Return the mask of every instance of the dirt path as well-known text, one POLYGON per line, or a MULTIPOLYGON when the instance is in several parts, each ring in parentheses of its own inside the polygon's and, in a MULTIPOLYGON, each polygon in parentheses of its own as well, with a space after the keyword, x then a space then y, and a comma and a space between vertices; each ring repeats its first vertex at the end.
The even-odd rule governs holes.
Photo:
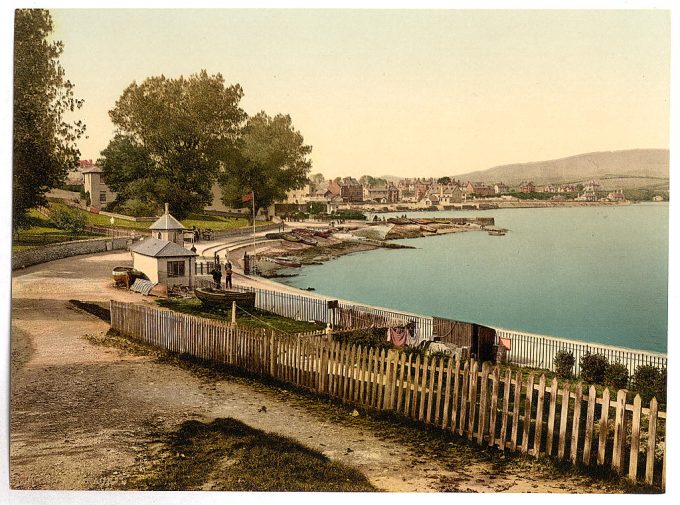
POLYGON ((97 318, 72 306, 67 300, 105 301, 113 299, 149 302, 147 298, 111 287, 109 276, 112 267, 130 261, 129 253, 109 253, 65 259, 15 272, 13 277, 10 484, 16 489, 120 489, 132 477, 147 470, 155 449, 154 433, 176 430, 182 422, 192 419, 208 422, 221 417, 233 417, 251 426, 294 438, 304 444, 363 472, 377 488, 391 491, 568 492, 603 492, 602 486, 593 486, 586 478, 542 473, 538 467, 529 472, 519 464, 501 466, 471 450, 447 441, 445 450, 430 451, 425 434, 421 444, 402 436, 407 428, 352 417, 350 410, 303 398, 298 394, 243 379, 201 377, 187 369, 115 348, 98 345, 83 337, 105 333, 109 325, 97 318))

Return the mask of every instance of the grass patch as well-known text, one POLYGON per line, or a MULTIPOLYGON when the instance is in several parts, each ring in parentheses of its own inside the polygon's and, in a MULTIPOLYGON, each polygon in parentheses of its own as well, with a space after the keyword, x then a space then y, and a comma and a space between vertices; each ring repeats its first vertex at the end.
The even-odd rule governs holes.
POLYGON ((158 437, 164 447, 154 464, 150 475, 144 475, 128 483, 133 489, 154 490, 199 490, 284 492, 289 491, 341 492, 350 491, 377 491, 360 471, 332 461, 321 453, 304 446, 289 438, 258 430, 231 418, 215 420, 207 424, 195 420, 184 422, 176 432, 158 437))
MULTIPOLYGON (((240 218, 208 215, 204 214, 190 214, 186 219, 181 220, 182 224, 187 228, 194 226, 198 228, 205 229, 210 228, 214 230, 230 230, 249 226, 247 218, 240 218)), ((93 213, 80 209, 76 209, 85 216, 87 225, 106 227, 111 227, 111 217, 106 215, 93 213)), ((147 230, 152 223, 148 221, 139 222, 117 218, 115 218, 114 226, 120 228, 126 228, 143 230, 147 230)), ((50 209, 67 208, 65 204, 58 202, 50 202, 50 209)), ((256 226, 266 225, 271 223, 265 222, 256 222, 256 226)))
MULTIPOLYGON (((285 333, 295 333, 317 331, 326 327, 322 324, 304 321, 298 321, 257 309, 250 309, 246 312, 241 309, 237 309, 237 324, 246 328, 257 329, 261 328, 270 329, 285 333)), ((220 309, 216 307, 205 306, 201 301, 195 298, 183 299, 160 299, 155 302, 160 306, 179 312, 201 317, 223 321, 231 321, 231 308, 220 309)))
POLYGON ((28 213, 29 226, 20 230, 13 236, 12 247, 13 252, 38 248, 43 247, 47 245, 75 240, 91 238, 98 235, 85 233, 77 235, 74 235, 64 230, 55 227, 48 218, 31 208, 28 213))

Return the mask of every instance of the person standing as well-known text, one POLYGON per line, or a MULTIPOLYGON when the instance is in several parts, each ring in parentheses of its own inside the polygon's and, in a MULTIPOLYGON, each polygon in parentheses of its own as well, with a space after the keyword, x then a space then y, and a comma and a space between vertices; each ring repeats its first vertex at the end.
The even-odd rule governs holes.
POLYGON ((221 288, 221 280, 222 274, 221 269, 218 263, 216 263, 212 273, 213 280, 215 284, 215 287, 219 289, 221 288))
POLYGON ((229 262, 227 262, 225 272, 225 288, 229 289, 232 288, 232 264, 229 262))

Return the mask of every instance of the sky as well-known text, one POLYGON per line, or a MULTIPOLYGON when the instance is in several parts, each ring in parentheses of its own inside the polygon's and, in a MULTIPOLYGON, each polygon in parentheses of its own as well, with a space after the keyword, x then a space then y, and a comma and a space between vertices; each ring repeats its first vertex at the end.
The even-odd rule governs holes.
POLYGON ((553 159, 592 151, 669 147, 670 41, 670 13, 666 10, 506 10, 237 10, 180 9, 152 10, 52 9, 55 39, 65 42, 61 61, 84 106, 77 115, 87 124, 89 138, 79 141, 83 159, 97 159, 114 134, 108 113, 129 83, 162 74, 168 77, 187 76, 202 69, 223 75, 227 83, 240 83, 245 93, 241 105, 246 112, 288 113, 312 149, 313 173, 321 172, 327 177, 350 175, 440 176, 454 175, 508 163, 553 159))

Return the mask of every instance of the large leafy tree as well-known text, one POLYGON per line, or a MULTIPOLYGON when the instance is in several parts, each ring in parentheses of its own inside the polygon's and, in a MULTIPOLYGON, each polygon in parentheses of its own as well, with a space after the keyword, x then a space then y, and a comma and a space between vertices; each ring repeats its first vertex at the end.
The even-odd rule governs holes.
POLYGON ((64 70, 59 61, 64 46, 61 42, 48 40, 53 28, 52 18, 47 10, 33 9, 18 9, 15 16, 13 131, 13 226, 17 228, 27 224, 27 209, 46 204, 45 192, 63 183, 68 170, 77 166, 80 154, 75 142, 84 134, 85 127, 81 121, 69 122, 63 118, 66 114, 80 108, 83 102, 74 97, 72 83, 66 79, 64 70))
POLYGON ((165 201, 170 204, 173 214, 180 218, 195 210, 200 210, 212 200, 211 188, 217 177, 222 155, 236 140, 246 115, 238 105, 243 94, 240 85, 226 86, 221 74, 210 75, 204 70, 187 78, 170 79, 164 76, 147 78, 142 84, 133 83, 126 89, 109 114, 117 129, 115 137, 103 152, 100 161, 107 182, 116 191, 120 192, 119 199, 134 199, 156 203, 159 208, 165 201))
POLYGON ((303 187, 306 183, 311 164, 309 157, 312 147, 304 144, 304 139, 300 132, 294 129, 290 116, 281 114, 271 117, 264 112, 260 112, 248 120, 235 147, 227 152, 223 169, 220 173, 219 180, 223 195, 223 204, 230 206, 243 206, 243 197, 253 192, 255 196, 255 212, 285 198, 286 194, 289 190, 303 187))

